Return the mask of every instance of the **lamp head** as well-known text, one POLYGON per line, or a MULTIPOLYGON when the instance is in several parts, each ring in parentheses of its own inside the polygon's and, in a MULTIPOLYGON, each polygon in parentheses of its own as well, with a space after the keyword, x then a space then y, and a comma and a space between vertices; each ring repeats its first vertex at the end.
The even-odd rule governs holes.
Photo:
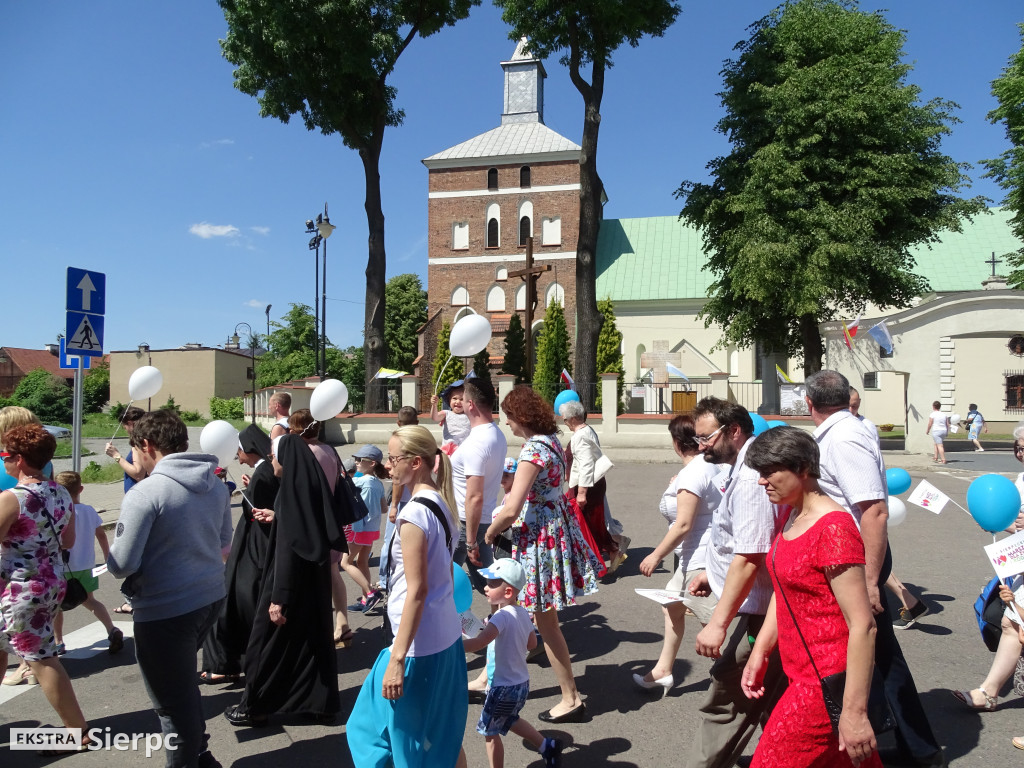
POLYGON ((308 219, 305 223, 307 232, 312 232, 314 229, 314 223, 312 219, 308 219))
POLYGON ((336 228, 335 226, 330 223, 329 218, 325 217, 322 221, 319 221, 317 226, 319 234, 325 239, 329 238, 330 236, 336 228))

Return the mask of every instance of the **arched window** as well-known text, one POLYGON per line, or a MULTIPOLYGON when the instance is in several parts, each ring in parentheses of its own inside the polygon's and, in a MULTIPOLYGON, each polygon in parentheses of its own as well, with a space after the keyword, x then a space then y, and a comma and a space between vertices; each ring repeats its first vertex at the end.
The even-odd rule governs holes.
POLYGON ((518 246, 525 247, 528 238, 532 236, 533 232, 532 228, 533 210, 532 202, 528 200, 523 200, 519 206, 519 229, 518 246))
POLYGON ((546 292, 545 306, 550 306, 553 302, 561 304, 564 307, 565 302, 564 297, 564 289, 556 282, 549 286, 546 292))
POLYGON ((489 289, 486 295, 486 310, 489 312, 504 312, 505 308, 505 294, 503 288, 495 285, 489 289))
POLYGON ((497 281, 507 281, 508 277, 508 269, 502 266, 497 268, 495 275, 497 281))
POLYGON ((500 244, 500 207, 497 203, 493 203, 487 207, 487 223, 486 248, 498 248, 500 244))
POLYGON ((455 222, 453 225, 452 250, 464 250, 469 248, 469 227, 468 222, 455 222))
POLYGON ((526 307, 526 285, 524 284, 518 287, 515 294, 515 307, 516 311, 525 311, 526 307))
POLYGON ((520 170, 520 187, 527 188, 531 186, 531 171, 529 166, 523 166, 520 170))
POLYGON ((487 173, 487 190, 498 190, 498 172, 496 168, 490 168, 487 173))
POLYGON ((638 380, 642 377, 645 372, 641 364, 642 357, 647 351, 645 344, 638 344, 636 348, 635 359, 635 366, 638 380))
POLYGON ((470 302, 469 293, 466 287, 460 285, 455 288, 452 294, 451 301, 451 306, 467 306, 470 302))
POLYGON ((460 309, 455 315, 453 321, 453 325, 459 321, 463 317, 470 314, 478 314, 471 308, 467 306, 460 309))

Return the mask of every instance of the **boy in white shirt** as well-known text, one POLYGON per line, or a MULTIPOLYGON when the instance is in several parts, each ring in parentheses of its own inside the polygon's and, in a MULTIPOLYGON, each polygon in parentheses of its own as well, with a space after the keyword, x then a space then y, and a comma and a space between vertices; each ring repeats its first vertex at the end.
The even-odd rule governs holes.
POLYGON ((490 604, 497 606, 486 627, 473 639, 464 639, 465 651, 472 652, 487 647, 488 689, 476 731, 485 735, 490 768, 504 768, 504 749, 501 738, 510 730, 533 745, 544 759, 546 768, 557 768, 561 763, 562 744, 559 740, 545 737, 529 723, 518 716, 529 694, 529 675, 526 663, 526 652, 537 644, 529 613, 516 603, 517 596, 526 584, 526 574, 519 562, 504 557, 478 572, 487 580, 485 595, 490 604))

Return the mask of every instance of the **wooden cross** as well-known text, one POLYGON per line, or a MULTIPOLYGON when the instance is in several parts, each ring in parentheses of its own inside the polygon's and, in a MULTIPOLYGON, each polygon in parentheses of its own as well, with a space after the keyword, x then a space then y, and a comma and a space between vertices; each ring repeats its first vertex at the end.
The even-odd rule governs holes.
POLYGON ((653 351, 642 353, 640 363, 642 368, 651 368, 653 373, 653 385, 658 386, 667 386, 669 382, 666 364, 672 364, 678 368, 682 366, 681 353, 670 351, 669 341, 656 339, 653 343, 653 351))
POLYGON ((535 266, 533 260, 533 237, 529 236, 526 243, 526 269, 508 272, 508 277, 522 277, 526 284, 525 317, 526 334, 525 332, 527 377, 528 381, 532 381, 534 364, 533 355, 533 336, 532 332, 533 312, 537 303, 537 280, 540 274, 551 270, 551 264, 535 266))
POLYGON ((992 255, 990 260, 986 260, 985 263, 990 264, 992 269, 992 277, 996 277, 996 264, 1002 263, 1001 260, 997 260, 993 251, 992 255))

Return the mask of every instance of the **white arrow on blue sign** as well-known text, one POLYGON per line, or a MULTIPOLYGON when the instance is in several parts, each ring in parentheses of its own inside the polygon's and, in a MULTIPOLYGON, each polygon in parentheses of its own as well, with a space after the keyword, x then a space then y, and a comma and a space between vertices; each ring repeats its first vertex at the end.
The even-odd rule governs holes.
POLYGON ((82 312, 94 315, 105 315, 105 274, 72 267, 67 268, 67 294, 66 311, 71 312, 82 312))

